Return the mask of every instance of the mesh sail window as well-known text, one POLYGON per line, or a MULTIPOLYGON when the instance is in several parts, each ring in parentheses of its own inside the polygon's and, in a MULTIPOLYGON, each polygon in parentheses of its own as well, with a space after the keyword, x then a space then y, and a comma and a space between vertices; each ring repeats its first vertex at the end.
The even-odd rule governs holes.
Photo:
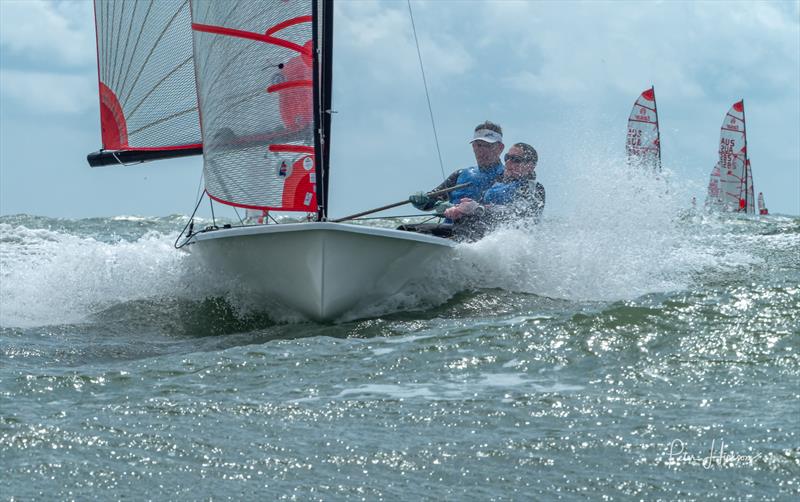
POLYGON ((157 159, 201 153, 202 149, 193 59, 189 0, 95 0, 95 15, 102 143, 104 151, 89 155, 90 165, 115 164, 119 162, 157 159))
POLYGON ((743 101, 739 101, 733 105, 727 113, 721 127, 719 150, 720 182, 720 197, 723 210, 747 212, 748 185, 746 168, 747 159, 745 117, 743 101))
POLYGON ((634 105, 628 120, 628 131, 626 147, 629 164, 657 169, 661 169, 660 137, 654 87, 643 91, 634 105))
POLYGON ((192 17, 197 80, 204 144, 204 173, 207 193, 216 201, 229 205, 253 209, 316 212, 316 172, 313 107, 312 22, 312 0, 240 0, 234 1, 192 0, 192 17))

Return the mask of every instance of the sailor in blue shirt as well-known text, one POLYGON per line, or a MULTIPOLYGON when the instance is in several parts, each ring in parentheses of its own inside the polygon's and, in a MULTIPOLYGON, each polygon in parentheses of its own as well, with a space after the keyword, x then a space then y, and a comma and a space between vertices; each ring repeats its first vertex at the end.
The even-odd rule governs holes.
POLYGON ((542 184, 536 181, 535 169, 538 162, 538 154, 533 147, 525 143, 515 143, 505 156, 505 168, 503 176, 484 192, 483 197, 480 201, 469 198, 462 198, 458 204, 445 209, 443 215, 454 222, 452 235, 460 240, 475 240, 480 238, 499 224, 519 220, 527 220, 535 223, 539 221, 545 205, 545 190, 542 184))
POLYGON ((481 200, 485 191, 502 175, 504 168, 500 156, 504 148, 502 140, 502 128, 494 123, 487 121, 475 127, 474 135, 471 142, 477 165, 455 171, 443 182, 431 191, 437 191, 449 188, 459 184, 469 183, 471 184, 434 198, 421 191, 410 196, 409 200, 415 208, 425 211, 434 210, 441 215, 446 209, 452 205, 458 204, 461 199, 466 198, 481 200))

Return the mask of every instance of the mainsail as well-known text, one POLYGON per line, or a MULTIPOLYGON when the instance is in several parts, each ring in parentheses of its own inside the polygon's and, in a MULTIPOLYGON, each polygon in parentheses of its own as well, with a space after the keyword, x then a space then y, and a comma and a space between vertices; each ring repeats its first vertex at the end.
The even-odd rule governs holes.
POLYGON ((656 103, 655 99, 654 86, 642 92, 634 105, 628 120, 627 150, 628 162, 633 165, 642 166, 660 170, 661 166, 660 136, 656 103))
POLYGON ((725 117, 721 127, 719 150, 720 190, 720 198, 722 209, 728 211, 754 213, 754 207, 752 201, 752 176, 749 172, 749 162, 747 158, 747 146, 744 107, 743 100, 732 105, 725 117))
POLYGON ((264 210, 317 212, 320 205, 317 192, 321 140, 318 136, 320 90, 316 88, 320 73, 316 51, 318 36, 317 17, 312 15, 316 5, 313 1, 256 1, 221 2, 210 0, 192 0, 191 7, 198 94, 202 121, 206 192, 213 200, 232 206, 264 210))
POLYGON ((130 1, 126 0, 95 0, 95 14, 102 142, 103 150, 89 155, 87 160, 93 166, 132 162, 199 154, 202 150, 193 61, 189 0, 130 1))

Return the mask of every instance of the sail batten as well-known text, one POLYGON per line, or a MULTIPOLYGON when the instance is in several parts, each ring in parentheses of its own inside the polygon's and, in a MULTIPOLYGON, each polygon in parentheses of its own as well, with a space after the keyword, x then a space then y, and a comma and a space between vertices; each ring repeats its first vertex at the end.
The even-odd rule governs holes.
POLYGON ((638 167, 644 167, 655 170, 660 170, 661 166, 660 136, 654 88, 652 87, 641 93, 635 102, 628 120, 628 131, 626 148, 628 163, 638 167))

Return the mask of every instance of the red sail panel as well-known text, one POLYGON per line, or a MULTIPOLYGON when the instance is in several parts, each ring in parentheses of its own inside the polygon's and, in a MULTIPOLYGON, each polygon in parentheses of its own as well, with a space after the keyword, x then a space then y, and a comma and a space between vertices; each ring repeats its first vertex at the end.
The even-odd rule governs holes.
POLYGON ((653 169, 660 169, 661 163, 660 140, 658 117, 654 89, 652 87, 641 93, 634 105, 628 120, 628 131, 626 149, 629 163, 638 166, 642 166, 653 169))
POLYGON ((747 211, 747 198, 748 194, 746 165, 747 161, 746 140, 746 131, 743 100, 731 106, 723 121, 721 128, 719 148, 720 183, 720 196, 722 208, 727 211, 742 212, 747 211))
POLYGON ((312 52, 312 0, 275 1, 241 0, 234 3, 209 0, 192 0, 192 17, 197 80, 204 144, 204 172, 207 193, 214 199, 225 204, 252 209, 316 212, 316 166, 313 125, 312 52))
POLYGON ((177 156, 176 150, 192 150, 199 154, 201 139, 193 61, 189 0, 161 0, 154 2, 119 0, 95 0, 95 13, 102 144, 104 149, 122 155, 128 152, 147 152, 148 159, 159 158, 159 152, 164 152, 163 157, 177 156))

